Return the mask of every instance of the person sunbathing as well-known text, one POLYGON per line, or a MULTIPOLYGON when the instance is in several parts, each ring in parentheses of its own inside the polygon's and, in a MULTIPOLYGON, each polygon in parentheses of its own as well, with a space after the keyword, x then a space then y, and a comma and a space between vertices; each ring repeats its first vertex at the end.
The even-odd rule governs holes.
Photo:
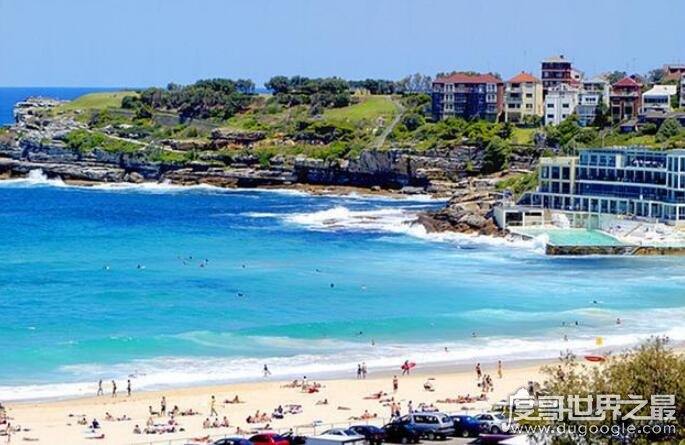
POLYGON ((328 400, 326 399, 322 399, 324 400, 320 400, 316 402, 316 405, 328 405, 328 400))
POLYGON ((210 418, 206 418, 204 422, 203 420, 203 425, 202 423, 204 429, 209 429, 211 427, 211 423, 209 419, 210 418))
POLYGON ((222 421, 221 426, 224 427, 228 428, 230 426, 228 418, 225 416, 224 416, 222 421))
POLYGON ((245 402, 240 400, 238 395, 236 394, 234 398, 232 399, 225 399, 224 402, 226 404, 236 404, 245 403, 245 402))
POLYGON ((106 412, 105 415, 105 420, 108 421, 113 421, 115 420, 113 416, 108 412, 106 412))
POLYGON ((369 396, 364 397, 364 399, 371 400, 379 400, 382 396, 387 395, 382 391, 377 392, 379 393, 374 393, 369 396))
POLYGON ((136 424, 133 429, 133 434, 142 434, 142 431, 139 425, 136 424))
POLYGON ((434 387, 431 381, 427 380, 423 385, 424 390, 432 392, 435 391, 434 387))
POLYGON ((212 428, 219 428, 221 427, 221 423, 220 422, 217 417, 212 424, 212 428))

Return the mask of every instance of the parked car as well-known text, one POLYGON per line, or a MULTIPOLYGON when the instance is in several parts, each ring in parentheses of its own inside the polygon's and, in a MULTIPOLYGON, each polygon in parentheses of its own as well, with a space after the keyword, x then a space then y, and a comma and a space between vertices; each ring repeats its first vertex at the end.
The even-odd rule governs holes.
POLYGON ((274 432, 263 432, 250 437, 250 441, 255 445, 289 445, 289 441, 278 434, 274 432))
POLYGON ((249 440, 242 437, 229 437, 227 438, 222 438, 212 442, 212 445, 254 445, 249 440))
POLYGON ((407 424, 397 423, 391 423, 384 426, 382 429, 385 434, 385 438, 386 442, 400 443, 404 444, 415 443, 420 443, 421 433, 411 426, 407 424))
POLYGON ((498 434, 504 432, 508 432, 510 428, 509 420, 508 417, 500 413, 494 413, 486 412, 474 416, 475 419, 483 424, 484 432, 488 432, 492 434, 498 434))
POLYGON ((415 412, 402 417, 396 422, 410 425, 422 434, 422 436, 430 440, 439 439, 446 439, 447 436, 454 434, 454 427, 452 419, 444 413, 434 412, 415 412))
POLYGON ((381 428, 371 425, 357 425, 355 426, 351 426, 349 429, 360 435, 364 436, 367 441, 370 445, 378 445, 382 444, 385 439, 385 432, 381 428))
POLYGON ((292 432, 292 431, 288 431, 280 436, 287 440, 290 445, 305 445, 306 441, 306 436, 297 435, 292 432))
POLYGON ((346 428, 333 428, 325 431, 320 434, 323 435, 334 435, 350 437, 354 437, 363 436, 349 428, 345 429, 346 428))
POLYGON ((480 433, 485 431, 485 423, 478 420, 472 416, 466 415, 450 415, 450 417, 453 421, 454 429, 454 435, 464 437, 477 437, 480 433))

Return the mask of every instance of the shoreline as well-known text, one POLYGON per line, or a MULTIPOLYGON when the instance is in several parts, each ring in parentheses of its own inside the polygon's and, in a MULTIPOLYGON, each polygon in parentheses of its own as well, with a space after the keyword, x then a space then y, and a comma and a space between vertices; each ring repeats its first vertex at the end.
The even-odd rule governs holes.
POLYGON ((22 176, 17 176, 5 174, 0 174, 0 184, 6 181, 31 180, 34 173, 41 176, 40 181, 61 183, 67 186, 98 189, 110 185, 114 190, 118 187, 127 188, 165 186, 177 187, 184 190, 190 190, 203 187, 220 190, 231 191, 266 191, 287 193, 292 192, 298 192, 314 196, 326 196, 357 197, 372 199, 383 198, 412 201, 445 202, 449 201, 449 196, 426 192, 422 193, 403 193, 398 190, 380 188, 376 189, 366 187, 339 185, 326 185, 302 183, 280 184, 276 185, 234 186, 228 187, 206 182, 191 183, 176 181, 169 179, 161 182, 157 181, 127 182, 100 181, 77 179, 49 178, 42 169, 35 169, 22 176))
MULTIPOLYGON (((222 385, 186 386, 179 388, 138 392, 134 390, 130 397, 126 397, 125 382, 120 383, 119 396, 112 398, 105 387, 105 396, 92 396, 61 400, 10 402, 6 404, 12 424, 30 428, 30 431, 15 433, 23 439, 47 441, 57 433, 67 443, 90 443, 83 431, 86 427, 76 424, 77 415, 86 415, 87 421, 97 418, 102 426, 100 431, 106 435, 101 443, 118 445, 196 437, 234 435, 238 426, 243 432, 266 428, 265 423, 249 424, 244 419, 257 410, 268 413, 279 405, 294 404, 302 406, 302 414, 286 415, 285 419, 273 419, 268 422, 271 429, 282 431, 297 427, 302 434, 311 433, 313 422, 320 421, 324 424, 317 431, 335 425, 370 423, 379 425, 389 419, 389 407, 367 396, 382 390, 401 404, 402 412, 406 412, 409 399, 415 408, 422 402, 436 405, 443 412, 471 412, 489 409, 491 405, 524 386, 531 380, 543 382, 539 369, 542 365, 556 363, 552 360, 522 360, 503 361, 503 378, 499 380, 494 362, 480 362, 484 373, 492 376, 495 389, 488 394, 488 400, 471 403, 438 403, 438 399, 455 398, 458 394, 476 396, 479 390, 473 364, 416 367, 409 376, 402 376, 400 371, 370 369, 367 379, 358 379, 353 376, 311 379, 322 385, 317 393, 306 393, 298 389, 283 387, 291 381, 278 379, 265 379, 255 382, 222 385), (149 435, 132 433, 135 424, 144 428, 149 415, 149 407, 159 411, 161 396, 166 397, 169 411, 174 405, 183 410, 192 409, 203 414, 192 416, 180 416, 176 418, 186 431, 149 435), (217 420, 227 416, 231 427, 204 429, 201 424, 207 417, 211 395, 216 395, 217 420), (116 417, 126 414, 133 420, 117 422, 104 420, 107 412, 116 417), (350 420, 361 415, 365 410, 378 416, 367 420, 350 420), (236 394, 246 403, 236 404, 220 403, 226 399, 232 399, 236 394), (399 390, 394 394, 391 383, 393 374, 399 378, 399 390), (435 392, 426 391, 422 385, 429 379, 435 386, 435 392), (320 404, 324 400, 328 401, 327 405, 320 404)), ((163 423, 168 417, 153 416, 153 421, 163 423)))

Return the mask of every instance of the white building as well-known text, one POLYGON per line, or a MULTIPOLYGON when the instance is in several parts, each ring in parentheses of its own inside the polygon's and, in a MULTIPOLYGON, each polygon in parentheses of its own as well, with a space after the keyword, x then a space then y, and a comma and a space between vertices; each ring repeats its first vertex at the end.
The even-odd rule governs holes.
POLYGON ((643 93, 642 100, 642 113, 653 111, 662 111, 667 112, 672 110, 671 103, 671 97, 679 93, 676 85, 656 85, 649 90, 643 93))
POLYGON ((544 102, 544 121, 545 125, 558 125, 573 113, 578 105, 579 95, 579 90, 566 84, 560 84, 551 88, 546 95, 544 102))
POLYGON ((610 85, 608 81, 599 78, 593 79, 582 81, 582 87, 579 94, 576 112, 579 118, 579 124, 582 126, 591 126, 595 119, 597 106, 601 103, 607 105, 608 110, 610 90, 610 85))

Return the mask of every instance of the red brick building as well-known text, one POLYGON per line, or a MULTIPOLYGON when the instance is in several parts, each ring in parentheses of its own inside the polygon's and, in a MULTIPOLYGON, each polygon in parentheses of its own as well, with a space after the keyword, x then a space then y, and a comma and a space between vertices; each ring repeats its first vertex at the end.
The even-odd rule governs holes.
POLYGON ((642 85, 630 77, 625 77, 612 85, 610 96, 610 104, 612 119, 617 122, 633 118, 637 116, 641 108, 641 99, 642 95, 641 91, 642 85))

